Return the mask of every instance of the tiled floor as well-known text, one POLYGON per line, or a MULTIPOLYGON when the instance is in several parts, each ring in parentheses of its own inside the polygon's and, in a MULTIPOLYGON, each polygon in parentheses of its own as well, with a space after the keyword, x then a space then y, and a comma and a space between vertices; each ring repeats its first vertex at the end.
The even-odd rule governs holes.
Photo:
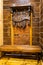
POLYGON ((41 61, 40 60, 39 64, 37 60, 31 60, 33 59, 29 60, 31 59, 25 59, 13 58, 9 57, 11 58, 7 57, 4 57, 0 59, 0 65, 43 65, 43 62, 41 61))

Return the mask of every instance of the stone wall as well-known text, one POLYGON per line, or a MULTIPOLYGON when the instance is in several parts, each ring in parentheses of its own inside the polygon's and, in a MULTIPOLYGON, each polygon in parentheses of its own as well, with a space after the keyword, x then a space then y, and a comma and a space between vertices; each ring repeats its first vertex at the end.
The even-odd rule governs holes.
POLYGON ((3 4, 4 2, 3 7, 3 19, 4 17, 3 22, 3 32, 4 30, 3 35, 4 36, 3 39, 4 40, 3 43, 4 44, 8 45, 11 44, 11 24, 10 26, 11 22, 10 24, 11 20, 11 14, 9 10, 9 7, 6 5, 9 5, 9 0, 3 0, 3 4))
POLYGON ((37 45, 40 45, 40 40, 39 42, 40 34, 40 28, 41 16, 41 0, 31 0, 31 1, 33 8, 33 12, 34 10, 33 15, 34 13, 32 25, 34 26, 32 26, 33 30, 33 44, 35 45, 39 44, 37 45))
POLYGON ((43 49, 43 0, 41 0, 41 17, 40 28, 40 43, 43 49))

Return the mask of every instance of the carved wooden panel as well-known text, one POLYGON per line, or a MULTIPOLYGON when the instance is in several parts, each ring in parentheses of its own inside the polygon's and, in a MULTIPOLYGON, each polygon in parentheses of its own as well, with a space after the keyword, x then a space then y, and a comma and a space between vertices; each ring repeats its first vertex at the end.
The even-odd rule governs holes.
POLYGON ((14 44, 21 45, 27 45, 28 44, 29 46, 30 42, 30 18, 28 10, 20 8, 22 9, 21 11, 19 7, 18 11, 17 8, 15 12, 15 9, 12 16, 12 20, 13 30, 14 37, 13 35, 14 38, 13 39, 14 44), (20 11, 19 12, 19 10, 20 10, 20 11))

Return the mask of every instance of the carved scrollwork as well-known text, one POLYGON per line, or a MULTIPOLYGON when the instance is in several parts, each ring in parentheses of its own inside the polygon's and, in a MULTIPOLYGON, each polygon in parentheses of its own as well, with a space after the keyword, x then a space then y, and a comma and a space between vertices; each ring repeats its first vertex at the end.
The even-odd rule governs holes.
POLYGON ((14 12, 12 17, 13 25, 13 26, 21 28, 25 29, 24 28, 26 27, 26 23, 28 23, 29 26, 30 24, 29 20, 30 22, 30 17, 28 11, 24 11, 18 12, 19 11, 15 12, 14 12))

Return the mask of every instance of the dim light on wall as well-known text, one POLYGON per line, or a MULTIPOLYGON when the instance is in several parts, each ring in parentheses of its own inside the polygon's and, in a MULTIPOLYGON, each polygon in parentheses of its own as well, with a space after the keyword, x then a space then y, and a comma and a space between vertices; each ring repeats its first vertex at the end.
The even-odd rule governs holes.
POLYGON ((0 45, 4 44, 3 43, 3 0, 0 0, 0 45))

